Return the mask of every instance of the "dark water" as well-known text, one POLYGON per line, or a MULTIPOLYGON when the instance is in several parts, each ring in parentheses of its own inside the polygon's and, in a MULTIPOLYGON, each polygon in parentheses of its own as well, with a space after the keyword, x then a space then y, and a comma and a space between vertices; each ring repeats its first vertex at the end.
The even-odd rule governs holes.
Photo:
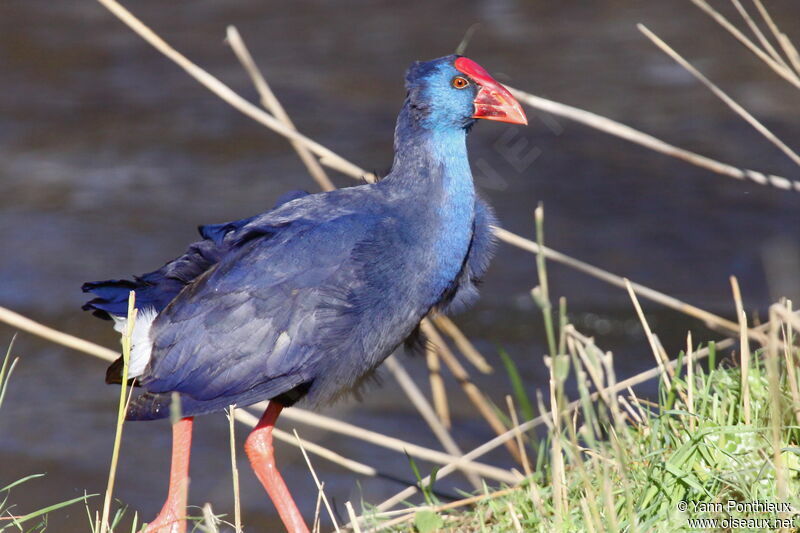
MULTIPOLYGON (((24 0, 0 1, 0 286, 0 304, 113 348, 118 341, 110 328, 80 312, 80 282, 148 271, 182 250, 200 223, 225 221, 262 211, 287 189, 314 186, 287 143, 217 100, 90 0, 65 3, 24 0)), ((620 2, 274 2, 205 0, 132 2, 131 7, 168 41, 250 99, 256 95, 223 39, 226 25, 236 24, 299 129, 362 166, 383 173, 390 162, 392 125, 403 96, 402 73, 410 61, 449 54, 472 22, 483 24, 468 52, 500 79, 531 92, 602 113, 688 148, 737 165, 798 179, 794 165, 641 36, 634 24, 646 23, 792 145, 796 138, 800 96, 686 1, 620 2)), ((748 307, 763 310, 775 294, 798 295, 795 271, 766 266, 789 261, 797 251, 800 196, 722 178, 565 121, 552 122, 532 113, 531 125, 509 138, 506 125, 479 124, 470 140, 477 181, 507 228, 531 236, 533 208, 544 201, 548 242, 556 249, 716 312, 731 316, 728 275, 740 278, 748 307), (508 162, 501 147, 522 138, 537 156, 521 170, 508 162)), ((0 416, 0 486, 30 473, 48 473, 13 492, 19 514, 57 500, 103 491, 113 436, 116 390, 102 385, 103 363, 22 334, 14 350, 22 359, 0 416)), ((456 320, 495 364, 499 345, 514 356, 532 390, 545 384, 540 318, 528 295, 536 280, 533 256, 504 246, 490 271, 479 306, 456 320)), ((550 269, 552 293, 567 296, 576 325, 615 353, 622 378, 653 365, 625 293, 559 266, 550 269)), ((116 495, 149 518, 158 510, 166 488, 169 434, 166 423, 127 425, 116 495)), ((211 501, 218 512, 232 511, 225 418, 217 415, 199 420, 194 452, 191 503, 211 501)), ((329 414, 434 447, 436 442, 389 378, 381 393, 330 409, 329 414)), ((316 459, 317 470, 340 509, 347 499, 377 502, 401 488, 389 480, 363 479, 316 459)), ((395 454, 299 426, 301 434, 401 478, 412 478, 406 459, 395 454)), ((653 326, 673 353, 690 327, 701 340, 716 337, 700 325, 652 304, 645 304, 653 326)), ((243 461, 241 465, 245 522, 253 532, 271 530, 272 510, 243 461)), ((492 436, 450 381, 454 399, 454 433, 465 450, 492 436)), ((298 452, 279 444, 279 459, 305 513, 313 510, 315 489, 298 452)), ((785 31, 800 40, 800 4, 787 0, 768 3, 785 31)), ((51 531, 88 531, 85 510, 79 506, 51 517, 51 531)), ((501 371, 478 382, 498 402, 509 388, 501 371)), ((408 368, 425 384, 424 362, 412 359, 408 368)), ((5 346, 14 331, 2 325, 0 339, 5 346)), ((351 185, 349 178, 333 176, 339 186, 351 185)))

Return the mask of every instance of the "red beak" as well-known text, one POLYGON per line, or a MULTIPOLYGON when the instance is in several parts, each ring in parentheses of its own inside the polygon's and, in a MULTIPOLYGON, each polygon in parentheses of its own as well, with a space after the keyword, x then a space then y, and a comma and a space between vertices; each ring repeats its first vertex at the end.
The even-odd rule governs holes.
POLYGON ((486 70, 475 62, 465 57, 459 57, 454 64, 455 68, 470 78, 479 86, 479 90, 474 100, 475 109, 472 118, 484 119, 524 125, 528 124, 526 116, 521 106, 508 90, 490 76, 486 70))

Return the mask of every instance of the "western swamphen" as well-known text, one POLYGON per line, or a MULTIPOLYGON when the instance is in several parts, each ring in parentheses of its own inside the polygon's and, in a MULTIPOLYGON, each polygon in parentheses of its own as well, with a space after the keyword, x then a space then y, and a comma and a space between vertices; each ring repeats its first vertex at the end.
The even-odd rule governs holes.
MULTIPOLYGON (((306 525, 276 467, 273 454, 272 429, 282 409, 299 401, 311 406, 324 406, 359 386, 400 344, 415 336, 421 319, 434 309, 444 313, 472 302, 477 296, 476 283, 483 276, 492 254, 492 211, 475 193, 467 155, 466 135, 477 118, 527 125, 526 116, 513 96, 472 59, 454 55, 411 65, 406 77, 407 96, 397 121, 394 143, 395 154, 391 172, 378 182, 319 194, 289 193, 271 210, 251 218, 198 228, 203 239, 191 245, 186 253, 153 272, 133 279, 86 283, 82 289, 97 296, 83 307, 101 317, 114 319, 116 329, 124 331, 129 290, 136 291, 137 320, 133 333, 129 374, 143 390, 129 405, 127 420, 152 420, 169 416, 172 394, 179 393, 182 419, 173 425, 173 448, 168 500, 147 531, 185 532, 185 512, 193 416, 269 400, 268 408, 244 445, 254 471, 268 493, 289 532, 307 531, 306 525)), ((106 381, 120 383, 122 363, 118 361, 110 366, 106 381)))

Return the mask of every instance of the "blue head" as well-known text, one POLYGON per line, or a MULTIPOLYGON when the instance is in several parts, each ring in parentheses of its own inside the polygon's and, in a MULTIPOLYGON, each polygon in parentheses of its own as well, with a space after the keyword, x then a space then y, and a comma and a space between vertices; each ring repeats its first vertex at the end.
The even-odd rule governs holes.
POLYGON ((527 124, 527 120, 520 106, 510 93, 475 62, 467 58, 456 55, 451 55, 425 62, 414 62, 406 74, 407 106, 414 121, 420 126, 429 130, 468 129, 479 118, 522 124, 527 124))

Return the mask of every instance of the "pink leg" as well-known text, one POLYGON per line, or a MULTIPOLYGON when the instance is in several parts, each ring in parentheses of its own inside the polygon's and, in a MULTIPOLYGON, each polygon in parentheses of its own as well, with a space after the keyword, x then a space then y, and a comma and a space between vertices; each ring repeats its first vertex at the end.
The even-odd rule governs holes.
POLYGON ((173 438, 173 443, 168 497, 160 513, 147 527, 144 533, 186 533, 186 510, 189 479, 188 476, 193 420, 192 416, 180 420, 172 426, 173 438))
POLYGON ((275 505, 282 520, 289 533, 308 533, 308 529, 275 463, 272 433, 275 423, 283 407, 279 403, 271 401, 261 419, 247 439, 245 445, 245 450, 255 473, 275 505))

